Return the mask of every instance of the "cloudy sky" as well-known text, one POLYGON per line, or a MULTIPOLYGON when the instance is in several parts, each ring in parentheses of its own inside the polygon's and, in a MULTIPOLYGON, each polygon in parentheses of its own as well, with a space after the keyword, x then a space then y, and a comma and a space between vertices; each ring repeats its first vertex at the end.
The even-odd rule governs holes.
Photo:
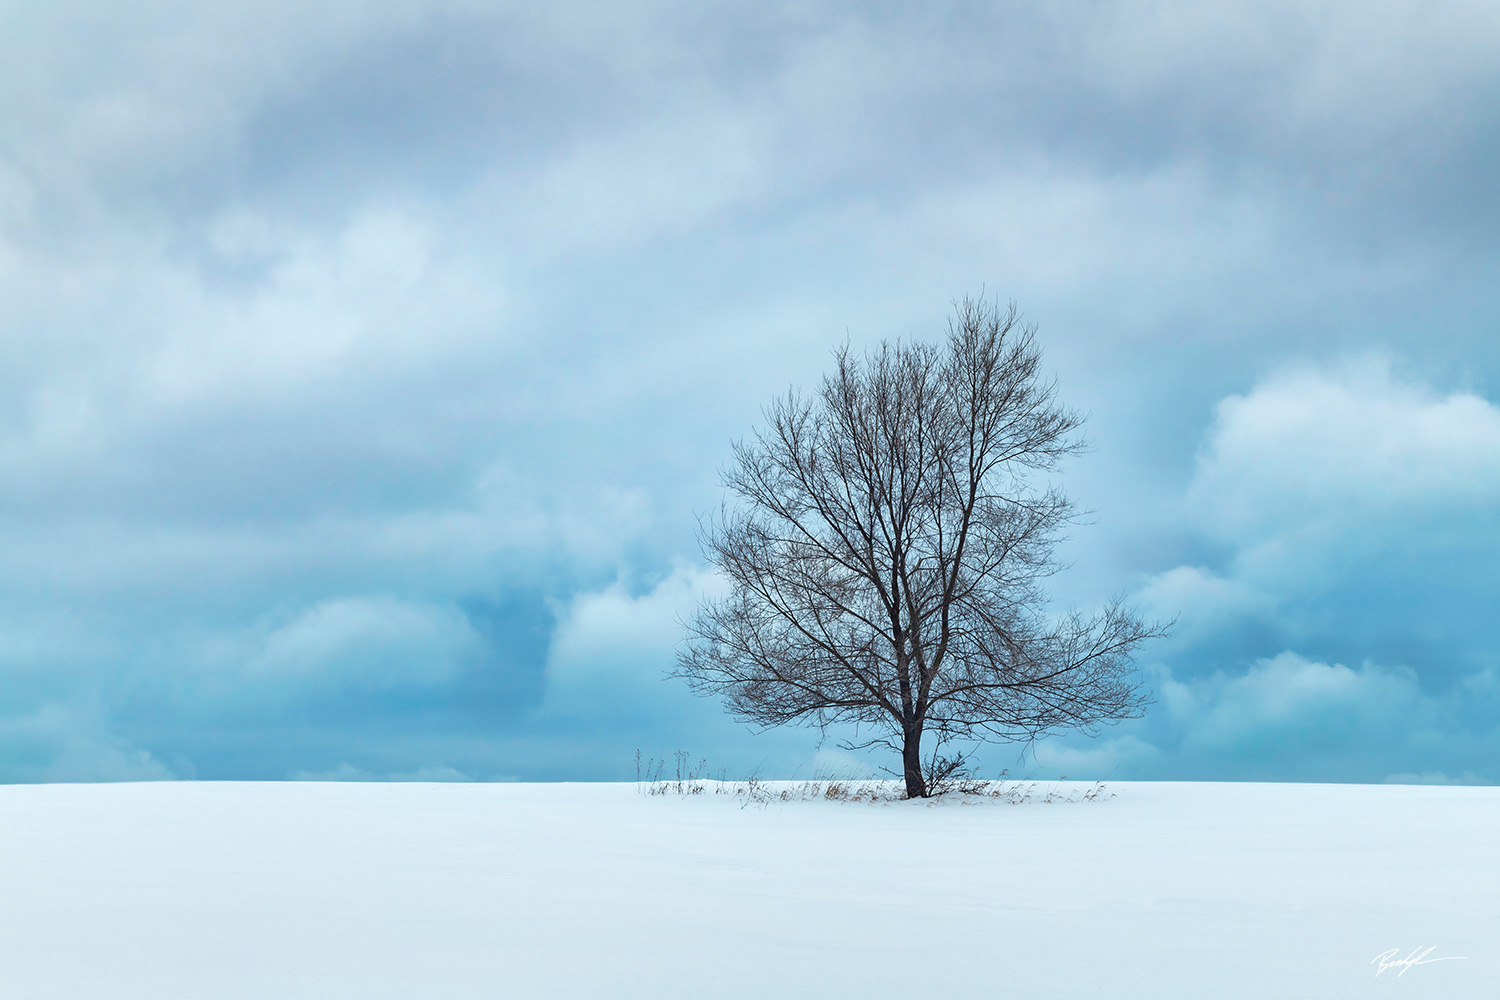
POLYGON ((717 471, 775 393, 816 380, 837 344, 939 335, 953 299, 979 293, 1014 300, 1037 327, 1065 401, 1088 410, 1092 451, 1065 469, 1066 488, 1095 514, 1067 543, 1057 605, 1086 607, 1117 593, 1178 627, 1140 660, 1158 704, 1142 722, 985 758, 989 767, 1071 777, 1500 781, 1500 10, 1488 3, 823 4, 379 2, 5 3, 0 10, 0 781, 305 777, 601 779, 633 776, 633 754, 687 749, 732 773, 799 774, 862 765, 805 730, 753 734, 667 679, 683 617, 711 580, 694 541, 694 514, 718 505, 717 471))

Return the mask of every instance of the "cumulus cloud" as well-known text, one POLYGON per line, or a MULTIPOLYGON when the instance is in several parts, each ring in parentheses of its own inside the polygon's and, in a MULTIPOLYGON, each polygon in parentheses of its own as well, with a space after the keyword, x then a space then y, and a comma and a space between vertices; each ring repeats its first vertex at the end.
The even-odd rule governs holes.
POLYGON ((1243 395, 1221 401, 1187 497, 1190 508, 1206 526, 1236 539, 1316 526, 1328 530, 1368 529, 1397 518, 1489 507, 1500 501, 1500 407, 1470 391, 1441 392, 1395 373, 1390 359, 1364 359, 1334 368, 1302 368, 1271 376, 1243 395))
POLYGON ((1165 505, 1199 559, 1149 575, 1132 597, 1147 613, 1178 619, 1171 638, 1148 652, 1147 681, 1159 701, 1147 720, 1089 744, 1065 740, 1036 755, 1051 771, 1162 777, 1213 776, 1339 780, 1482 781, 1500 750, 1493 649, 1500 635, 1484 606, 1490 570, 1500 553, 1495 510, 1500 510, 1500 408, 1477 390, 1440 388, 1414 375, 1390 355, 1363 354, 1332 363, 1285 362, 1271 374, 1217 404, 1183 492, 1165 505))
POLYGON ((1173 631, 1178 641, 1190 641, 1208 637, 1216 631, 1248 618, 1265 618, 1274 613, 1278 602, 1277 596, 1243 580, 1222 577, 1202 566, 1179 566, 1151 577, 1135 594, 1135 600, 1142 610, 1158 620, 1176 622, 1173 631))
POLYGON ((1037 745, 1032 762, 1034 772, 1050 778, 1062 774, 1075 778, 1289 780, 1478 784, 1491 780, 1475 761, 1492 761, 1500 750, 1500 731, 1492 712, 1466 717, 1446 690, 1424 685, 1416 670, 1366 661, 1355 666, 1315 659, 1292 650, 1240 666, 1221 668, 1206 675, 1187 669, 1180 675, 1162 664, 1150 667, 1147 674, 1158 703, 1144 720, 1128 723, 1093 740, 1066 737, 1037 745))
POLYGON ((487 645, 472 623, 456 608, 415 605, 387 598, 347 598, 322 602, 269 631, 245 662, 245 675, 254 682, 291 688, 352 686, 377 688, 405 685, 434 685, 444 683, 466 666, 487 656, 487 645))
POLYGON ((1160 689, 1164 707, 1182 729, 1183 749, 1189 753, 1201 752, 1259 759, 1305 752, 1331 746, 1355 747, 1374 733, 1432 724, 1433 705, 1422 695, 1414 671, 1365 663, 1356 668, 1312 661, 1289 652, 1252 664, 1246 672, 1232 676, 1224 673, 1186 683, 1166 679, 1160 689))
POLYGON ((1500 509, 1500 408, 1476 391, 1438 389, 1401 372, 1391 360, 1364 358, 1339 364, 1288 368, 1219 403, 1180 506, 1184 527, 1199 534, 1213 559, 1154 573, 1138 592, 1143 605, 1163 615, 1178 614, 1180 631, 1166 654, 1179 670, 1211 671, 1266 658, 1285 648, 1313 649, 1324 658, 1406 663, 1441 686, 1493 666, 1487 639, 1495 630, 1473 599, 1484 588, 1485 566, 1497 558, 1494 510, 1500 509))
POLYGON ((675 649, 682 636, 680 622, 689 618, 700 600, 723 592, 723 579, 699 566, 681 563, 649 590, 633 593, 625 580, 618 580, 604 590, 577 595, 562 615, 548 655, 546 712, 570 714, 638 714, 646 706, 661 712, 664 702, 688 704, 681 683, 662 684, 667 672, 675 666, 675 649))

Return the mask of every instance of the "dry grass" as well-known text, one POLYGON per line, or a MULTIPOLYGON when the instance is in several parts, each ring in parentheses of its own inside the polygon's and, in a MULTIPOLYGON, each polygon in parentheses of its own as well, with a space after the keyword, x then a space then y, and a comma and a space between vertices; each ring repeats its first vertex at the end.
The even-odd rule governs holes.
MULTIPOLYGON (((723 768, 713 777, 705 759, 694 762, 687 751, 678 751, 669 759, 646 758, 638 751, 635 758, 638 789, 647 796, 730 795, 742 804, 763 806, 778 802, 832 801, 858 803, 888 803, 906 800, 904 782, 894 780, 827 777, 787 781, 767 781, 753 775, 743 780, 725 780, 723 768)), ((1105 783, 1096 781, 1086 786, 1065 788, 1059 783, 1001 778, 983 780, 967 776, 943 782, 927 801, 970 803, 997 801, 1009 804, 1098 802, 1116 796, 1105 783)))

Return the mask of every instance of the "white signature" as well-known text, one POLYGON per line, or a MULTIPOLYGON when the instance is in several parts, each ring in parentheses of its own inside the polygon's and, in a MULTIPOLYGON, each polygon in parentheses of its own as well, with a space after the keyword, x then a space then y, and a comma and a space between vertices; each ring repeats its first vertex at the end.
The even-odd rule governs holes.
POLYGON ((1396 958, 1400 952, 1400 948, 1392 948, 1376 956, 1370 963, 1378 965, 1376 977, 1389 969, 1399 968, 1398 977, 1403 976, 1407 970, 1416 966, 1442 961, 1465 960, 1463 956, 1427 957, 1435 950, 1436 946, 1415 949, 1405 958, 1396 958))

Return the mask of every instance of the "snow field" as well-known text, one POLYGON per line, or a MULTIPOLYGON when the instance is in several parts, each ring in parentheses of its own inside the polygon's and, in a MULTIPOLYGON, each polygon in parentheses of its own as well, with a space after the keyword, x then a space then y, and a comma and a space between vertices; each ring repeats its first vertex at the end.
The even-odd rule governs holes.
MULTIPOLYGON (((797 997, 1222 998, 1487 997, 1500 995, 1500 788, 1269 784, 1111 783, 1115 798, 1088 802, 858 802, 818 800, 749 804, 730 795, 646 796, 634 784, 161 783, 154 784, 0 786, 0 996, 34 998, 204 998, 797 997), (1433 947, 1427 958, 1464 957, 1377 973, 1376 955, 1433 947)), ((1067 795, 1089 784, 1045 785, 1067 795)))

